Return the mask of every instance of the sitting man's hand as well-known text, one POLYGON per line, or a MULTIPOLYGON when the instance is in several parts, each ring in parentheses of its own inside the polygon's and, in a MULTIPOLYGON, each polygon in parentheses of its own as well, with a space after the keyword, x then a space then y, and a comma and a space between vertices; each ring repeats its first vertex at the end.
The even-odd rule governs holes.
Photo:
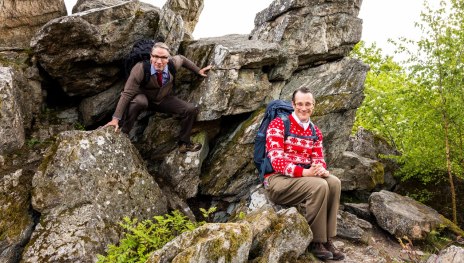
POLYGON ((328 177, 330 173, 325 169, 323 165, 319 163, 320 164, 316 164, 312 165, 309 169, 304 169, 303 172, 303 176, 317 177, 321 177, 323 178, 328 177))

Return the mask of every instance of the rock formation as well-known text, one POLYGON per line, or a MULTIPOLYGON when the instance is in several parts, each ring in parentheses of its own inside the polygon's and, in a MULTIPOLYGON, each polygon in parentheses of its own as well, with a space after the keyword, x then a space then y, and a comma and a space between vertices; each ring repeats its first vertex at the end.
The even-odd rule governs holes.
MULTIPOLYGON (((220 209, 214 216, 214 222, 179 236, 154 253, 149 262, 185 261, 190 262, 278 262, 296 260, 311 260, 305 249, 312 239, 310 228, 296 208, 276 206, 267 200, 265 191, 259 184, 252 157, 254 138, 266 104, 273 99, 290 99, 292 91, 301 86, 311 89, 317 102, 316 111, 312 119, 323 131, 326 157, 330 171, 341 178, 344 190, 371 196, 364 204, 347 204, 338 217, 340 240, 335 244, 341 247, 352 242, 368 246, 348 245, 347 261, 368 262, 402 261, 401 257, 382 252, 388 245, 388 238, 381 239, 380 228, 395 236, 404 235, 421 240, 445 221, 437 212, 414 201, 386 191, 371 192, 394 186, 392 175, 395 165, 379 158, 379 154, 390 154, 395 152, 361 131, 355 140, 350 141, 356 109, 362 104, 367 65, 346 56, 361 37, 362 21, 357 17, 362 1, 276 0, 266 9, 257 14, 253 31, 248 35, 232 35, 194 40, 191 35, 202 8, 203 1, 169 0, 162 9, 138 1, 90 0, 78 1, 71 16, 65 16, 63 3, 29 4, 10 0, 2 11, 0 19, 19 17, 1 25, 0 30, 3 36, 0 51, 0 262, 93 262, 109 243, 116 243, 122 234, 117 224, 125 216, 145 219, 177 208, 194 221, 196 209, 205 202, 220 209), (137 39, 163 37, 174 52, 184 55, 201 67, 213 65, 207 79, 200 78, 182 69, 176 74, 176 93, 180 97, 198 104, 199 112, 192 139, 204 145, 200 152, 181 154, 176 149, 176 137, 179 127, 177 116, 150 112, 143 113, 128 136, 116 132, 111 128, 99 129, 111 116, 125 82, 121 62, 137 39), (32 12, 37 19, 25 18, 32 12), (22 12, 22 6, 35 7, 22 12), (25 25, 32 29, 23 34, 25 25)), ((450 253, 461 253, 453 248, 436 257, 447 258, 450 253)))
POLYGON ((0 39, 0 47, 10 47, 29 48, 29 43, 31 39, 42 26, 52 19, 67 15, 66 14, 66 8, 63 0, 44 1, 36 0, 4 0, 1 2, 0 17, 0 35, 2 36, 0 39))

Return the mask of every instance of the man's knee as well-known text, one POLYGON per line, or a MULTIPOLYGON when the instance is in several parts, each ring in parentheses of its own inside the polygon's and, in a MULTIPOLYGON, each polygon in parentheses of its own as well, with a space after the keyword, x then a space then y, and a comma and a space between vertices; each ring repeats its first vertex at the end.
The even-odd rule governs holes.
POLYGON ((185 108, 184 115, 189 116, 195 116, 197 115, 199 111, 198 107, 191 103, 188 103, 186 107, 185 108))
POLYGON ((341 181, 338 177, 331 175, 327 178, 326 182, 327 181, 329 188, 334 189, 341 189, 341 181))
POLYGON ((311 187, 315 190, 313 191, 320 194, 324 194, 327 193, 329 190, 329 185, 327 181, 322 179, 320 180, 316 180, 312 182, 311 183, 311 187))
POLYGON ((148 108, 148 100, 146 96, 142 94, 139 94, 135 96, 132 101, 131 101, 136 108, 140 110, 144 110, 144 109, 148 108))

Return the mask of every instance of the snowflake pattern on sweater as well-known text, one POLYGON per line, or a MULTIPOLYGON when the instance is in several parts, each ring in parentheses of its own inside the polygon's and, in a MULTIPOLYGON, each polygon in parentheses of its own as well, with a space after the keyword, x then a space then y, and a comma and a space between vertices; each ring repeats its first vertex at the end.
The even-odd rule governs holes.
MULTIPOLYGON (((266 150, 271 161, 272 166, 275 172, 270 174, 267 174, 266 177, 276 173, 280 173, 292 177, 302 177, 303 167, 297 165, 299 164, 305 165, 310 164, 310 165, 320 163, 326 168, 326 163, 324 159, 322 141, 322 134, 317 126, 314 128, 319 139, 315 142, 311 139, 304 139, 293 137, 289 135, 284 143, 284 124, 281 118, 276 118, 269 123, 266 135, 266 150)), ((309 126, 305 131, 290 114, 289 116, 290 124, 290 133, 302 136, 311 136, 312 132, 309 126)))

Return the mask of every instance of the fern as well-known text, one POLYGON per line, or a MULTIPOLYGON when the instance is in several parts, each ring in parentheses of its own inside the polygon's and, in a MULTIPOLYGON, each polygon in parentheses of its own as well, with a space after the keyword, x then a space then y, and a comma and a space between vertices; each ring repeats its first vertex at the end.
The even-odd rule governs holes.
MULTIPOLYGON (((167 243, 184 232, 193 230, 206 223, 204 221, 200 222, 193 222, 177 210, 163 216, 154 216, 152 220, 146 220, 139 222, 137 218, 131 219, 128 217, 124 217, 122 222, 118 224, 125 230, 124 237, 119 241, 119 245, 109 244, 106 251, 107 255, 97 255, 98 263, 144 263, 152 252, 161 248, 167 243)), ((214 212, 216 208, 209 208, 211 209, 202 211, 205 218, 208 218, 210 214, 214 212)))

